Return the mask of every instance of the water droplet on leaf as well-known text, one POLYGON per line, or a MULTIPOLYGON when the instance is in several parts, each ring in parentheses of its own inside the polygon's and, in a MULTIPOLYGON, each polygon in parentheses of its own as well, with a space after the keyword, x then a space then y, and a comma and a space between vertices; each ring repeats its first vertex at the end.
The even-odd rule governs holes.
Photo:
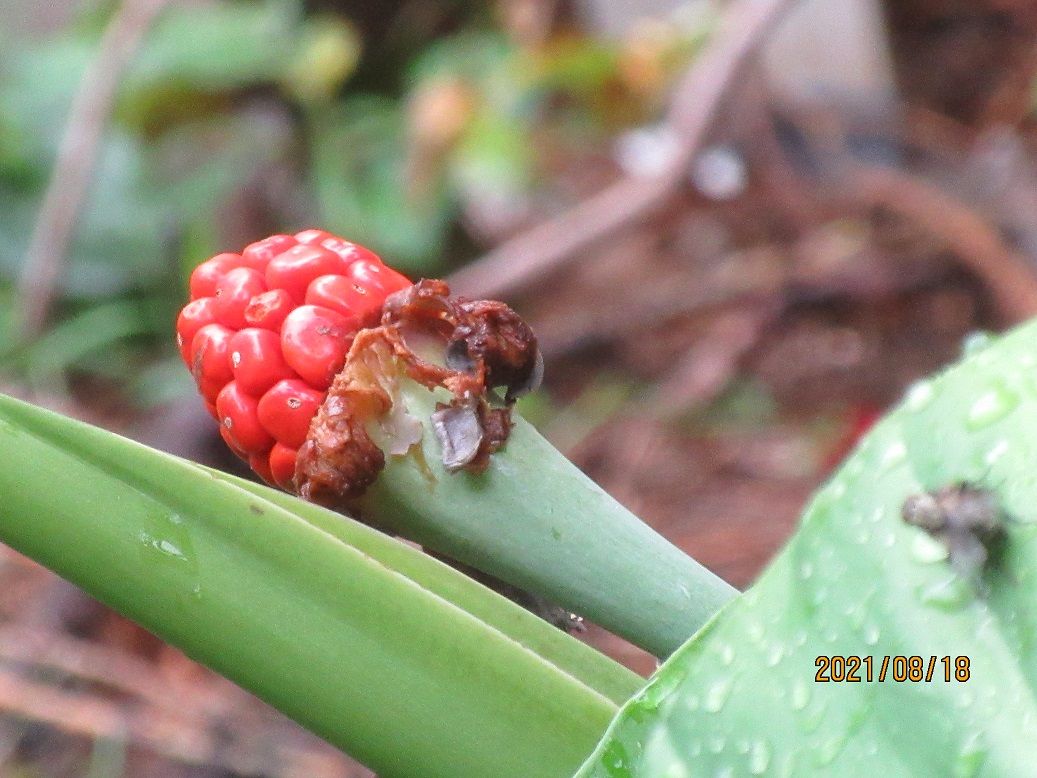
POLYGON ((749 770, 752 775, 761 775, 765 773, 770 763, 771 755, 771 750, 769 745, 764 741, 760 740, 754 742, 750 748, 749 755, 749 770))
POLYGON ((803 680, 797 679, 794 683, 791 692, 791 703, 793 710, 800 711, 806 707, 810 699, 810 688, 803 680))
POLYGON ((919 562, 925 564, 931 564, 948 558, 949 552, 947 545, 928 534, 923 532, 918 532, 912 540, 910 552, 912 557, 919 562))
POLYGON ((891 469, 905 460, 907 453, 907 449, 904 441, 895 441, 888 446, 883 452, 880 459, 879 466, 884 470, 891 469))
POLYGON ((953 774, 955 778, 970 778, 978 773, 986 757, 986 749, 980 732, 974 732, 966 738, 960 749, 953 767, 953 774))
POLYGON ((703 704, 704 710, 714 713, 718 712, 722 709, 730 694, 733 684, 732 678, 720 678, 714 680, 707 689, 703 704))
POLYGON ((973 356, 982 352, 992 343, 994 339, 991 333, 984 331, 976 331, 967 335, 962 342, 962 356, 973 356))
POLYGON ((986 427, 1000 420, 1009 414, 1018 405, 1018 396, 1001 385, 990 389, 979 396, 970 407, 966 420, 966 424, 970 430, 978 430, 986 427))
POLYGON ((1010 447, 1008 441, 1005 439, 1001 439, 985 454, 984 459, 985 464, 989 465, 993 465, 1007 453, 1010 447))
POLYGON ((906 397, 905 402, 906 406, 909 410, 917 412, 929 405, 935 395, 931 381, 918 381, 909 388, 906 397))
POLYGON ((966 583, 956 574, 952 574, 933 582, 929 582, 919 587, 918 593, 922 603, 943 609, 957 609, 972 599, 972 594, 966 583))

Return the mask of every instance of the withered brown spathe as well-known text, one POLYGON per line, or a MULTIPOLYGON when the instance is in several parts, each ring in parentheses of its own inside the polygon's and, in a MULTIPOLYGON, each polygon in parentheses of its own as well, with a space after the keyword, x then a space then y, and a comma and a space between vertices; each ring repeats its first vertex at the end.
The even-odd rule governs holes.
POLYGON ((385 454, 369 433, 365 423, 391 412, 396 386, 402 374, 431 390, 442 386, 453 395, 449 404, 440 403, 430 422, 442 446, 444 465, 450 470, 483 471, 488 465, 490 456, 504 444, 511 429, 510 409, 517 395, 535 388, 542 374, 542 362, 533 332, 513 310, 500 301, 451 299, 446 282, 426 279, 387 298, 380 326, 358 333, 343 368, 330 387, 327 397, 312 421, 307 440, 298 453, 295 478, 301 497, 334 507, 361 495, 385 466, 385 454), (429 337, 442 344, 445 366, 421 358, 408 343, 408 338, 429 337), (491 402, 490 390, 503 386, 506 391, 503 405, 491 402))

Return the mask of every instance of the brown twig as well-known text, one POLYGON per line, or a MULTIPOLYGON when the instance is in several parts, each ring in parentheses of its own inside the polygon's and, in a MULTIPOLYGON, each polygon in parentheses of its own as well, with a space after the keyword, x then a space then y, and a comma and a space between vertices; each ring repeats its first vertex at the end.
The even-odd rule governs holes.
POLYGON ((113 107, 122 75, 141 45, 148 30, 168 0, 124 0, 104 32, 96 56, 84 74, 72 103, 52 174, 39 211, 18 284, 20 333, 27 339, 39 334, 46 320, 55 295, 62 268, 99 154, 103 134, 113 107))
POLYGON ((161 677, 151 663, 113 647, 90 641, 69 637, 57 631, 16 624, 0 624, 0 663, 25 666, 34 670, 44 670, 81 681, 105 686, 134 697, 143 703, 197 717, 229 714, 246 696, 243 692, 235 695, 236 688, 221 680, 209 682, 204 697, 197 696, 197 690, 161 677))
POLYGON ((126 743, 187 764, 215 765, 243 774, 263 774, 288 778, 313 775, 347 776, 350 770, 345 761, 330 749, 307 749, 263 730, 250 730, 230 722, 220 729, 210 728, 205 720, 193 720, 146 706, 119 704, 83 690, 69 690, 26 679, 0 669, 0 711, 28 721, 42 722, 73 735, 126 743))
POLYGON ((791 0, 736 0, 727 10, 718 29, 677 86, 666 119, 669 129, 681 144, 667 170, 657 176, 624 178, 558 217, 531 229, 491 251, 482 258, 452 276, 449 286, 457 292, 494 298, 504 296, 526 287, 574 256, 582 249, 636 220, 662 203, 680 183, 703 143, 716 115, 722 98, 791 0))
POLYGON ((1002 314, 1012 323, 1037 315, 1037 266, 1034 261, 1010 248, 990 224, 965 204, 919 179, 892 169, 855 167, 846 172, 844 197, 867 207, 884 207, 916 224, 954 253, 964 265, 983 281, 990 290, 1002 314))
POLYGON ((745 356, 756 346, 765 330, 784 310, 780 299, 774 297, 720 312, 706 327, 705 336, 678 359, 673 369, 659 384, 647 405, 649 414, 654 418, 664 422, 705 407, 717 398, 731 382, 745 356))

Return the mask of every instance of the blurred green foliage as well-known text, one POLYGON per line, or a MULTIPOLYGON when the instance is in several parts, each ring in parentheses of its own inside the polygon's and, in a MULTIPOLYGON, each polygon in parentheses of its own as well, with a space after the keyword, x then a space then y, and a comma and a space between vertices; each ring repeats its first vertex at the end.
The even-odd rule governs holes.
POLYGON ((641 40, 607 43, 568 28, 530 43, 481 3, 437 3, 432 23, 405 4, 386 6, 389 24, 373 25, 364 4, 326 3, 317 12, 297 0, 216 1, 171 5, 157 21, 123 80, 65 266, 53 328, 36 342, 20 344, 10 325, 13 293, 71 102, 117 3, 82 3, 72 21, 42 37, 0 27, 0 265, 0 371, 51 390, 73 385, 78 374, 101 379, 136 400, 163 401, 189 388, 189 378, 176 366, 170 333, 190 269, 206 257, 273 233, 319 225, 369 246, 413 276, 442 274, 476 253, 478 245, 519 224, 554 171, 553 160, 602 148, 619 127, 650 118, 665 84, 657 77, 691 54, 685 34, 660 47, 641 40))

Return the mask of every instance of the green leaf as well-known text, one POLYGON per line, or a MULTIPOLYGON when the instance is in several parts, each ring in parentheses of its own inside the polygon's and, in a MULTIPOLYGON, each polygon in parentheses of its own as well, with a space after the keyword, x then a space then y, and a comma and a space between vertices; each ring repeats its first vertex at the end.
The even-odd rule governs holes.
POLYGON ((400 110, 392 102, 372 97, 360 97, 332 108, 311 112, 313 148, 313 183, 323 214, 321 222, 334 232, 347 235, 389 258, 395 267, 413 273, 431 274, 440 262, 453 207, 442 186, 411 191, 407 184, 404 130, 400 110))
POLYGON ((621 51, 619 46, 593 38, 570 37, 558 40, 535 55, 528 55, 523 65, 528 74, 528 78, 540 89, 565 91, 577 96, 592 97, 602 92, 616 79, 621 51))
MULTIPOLYGON (((576 642, 540 621, 515 616, 515 606, 417 551, 339 517, 287 510, 287 497, 271 500, 193 465, 92 427, 0 395, 0 540, 51 568, 200 661, 221 672, 382 773, 398 776, 568 775, 587 754, 616 710, 616 704, 562 667, 586 649, 559 643, 576 642), (558 665, 537 652, 540 646, 560 660, 558 665)), ((585 674, 609 686, 613 696, 637 685, 628 672, 597 658, 595 669, 585 674)))
POLYGON ((159 19, 127 76, 124 89, 130 92, 163 83, 176 83, 189 88, 208 91, 221 91, 276 79, 293 53, 300 16, 297 3, 280 0, 266 0, 262 2, 222 2, 200 5, 174 4, 159 19))
POLYGON ((544 629, 542 620, 525 609, 505 601, 484 586, 474 586, 465 575, 444 575, 442 563, 366 526, 351 520, 344 521, 342 515, 276 490, 223 473, 205 468, 216 477, 225 480, 295 513, 310 523, 331 534, 489 624, 617 703, 622 704, 643 685, 643 679, 613 662, 580 641, 573 640, 557 629, 544 629))
POLYGON ((529 128, 508 116, 484 110, 467 126, 452 159, 451 172, 458 188, 474 199, 478 196, 505 198, 522 196, 531 186, 534 171, 532 146, 529 128))
MULTIPOLYGON (((466 31, 434 42, 423 50, 410 66, 408 74, 411 83, 447 77, 458 78, 480 83, 507 75, 512 71, 517 47, 504 36, 494 32, 483 32, 466 31)), ((507 90, 508 96, 516 90, 514 85, 507 90)))
POLYGON ((320 15, 306 20, 292 60, 285 68, 282 80, 287 90, 301 101, 323 102, 331 100, 356 68, 361 54, 362 42, 356 29, 340 17, 329 15, 320 15))
POLYGON ((52 329, 38 341, 30 346, 26 355, 26 371, 31 382, 40 385, 61 381, 63 372, 85 357, 102 349, 111 347, 115 342, 137 335, 147 334, 156 330, 152 311, 146 305, 121 301, 98 305, 68 319, 52 329))
POLYGON ((812 501, 795 536, 748 593, 730 605, 661 668, 643 692, 626 705, 580 776, 682 776, 691 774, 1033 776, 1037 702, 1037 479, 1034 475, 1037 434, 1037 323, 1030 323, 999 339, 976 345, 957 367, 913 387, 901 404, 880 423, 812 501), (945 544, 901 519, 906 497, 966 482, 994 492, 1004 517, 1004 547, 992 554, 977 586, 951 568, 945 544), (817 656, 872 656, 872 682, 862 667, 860 683, 815 682, 817 656), (884 681, 878 681, 884 656, 920 657, 926 671, 935 656, 933 680, 895 682, 891 663, 884 681), (943 657, 968 657, 968 682, 945 681, 943 657))
MULTIPOLYGON (((266 3, 220 3, 171 8, 163 15, 127 73, 120 92, 119 108, 100 145, 96 168, 61 279, 63 295, 74 298, 95 298, 166 284, 178 236, 206 234, 204 250, 211 254, 216 209, 260 168, 285 156, 289 130, 284 124, 227 112, 221 92, 275 81, 285 69, 301 29, 296 3, 266 3), (134 131, 146 129, 145 138, 134 131)), ((18 274, 70 105, 85 67, 96 53, 96 32, 68 31, 34 48, 11 43, 11 53, 0 76, 0 205, 0 272, 13 279, 18 274)))

